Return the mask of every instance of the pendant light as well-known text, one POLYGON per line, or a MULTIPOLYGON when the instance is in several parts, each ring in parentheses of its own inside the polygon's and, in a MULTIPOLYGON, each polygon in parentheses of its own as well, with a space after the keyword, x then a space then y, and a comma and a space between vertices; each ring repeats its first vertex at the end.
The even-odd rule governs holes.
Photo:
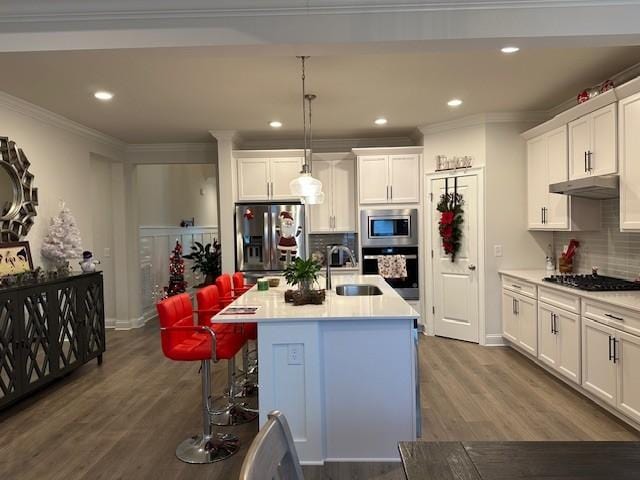
POLYGON ((290 191, 295 196, 301 197, 303 203, 310 204, 320 204, 324 202, 324 194, 322 191, 322 183, 311 175, 311 164, 312 150, 311 145, 312 141, 311 118, 311 103, 316 97, 316 95, 306 93, 306 87, 305 82, 306 78, 305 71, 305 60, 309 57, 301 56, 302 73, 302 95, 303 117, 304 149, 304 153, 303 166, 299 176, 290 182, 290 191))

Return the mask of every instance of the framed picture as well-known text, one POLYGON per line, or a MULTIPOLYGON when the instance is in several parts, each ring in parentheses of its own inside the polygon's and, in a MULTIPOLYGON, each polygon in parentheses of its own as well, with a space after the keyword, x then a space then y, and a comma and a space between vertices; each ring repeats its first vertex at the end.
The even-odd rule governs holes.
POLYGON ((28 241, 22 241, 20 242, 0 243, 0 276, 14 275, 33 270, 33 263, 28 241))

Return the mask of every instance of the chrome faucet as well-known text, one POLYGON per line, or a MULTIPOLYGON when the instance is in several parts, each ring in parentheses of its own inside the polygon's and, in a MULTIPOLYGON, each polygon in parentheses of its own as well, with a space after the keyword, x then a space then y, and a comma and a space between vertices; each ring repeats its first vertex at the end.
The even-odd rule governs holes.
POLYGON ((326 263, 326 290, 331 290, 332 286, 331 277, 331 257, 334 252, 338 250, 344 250, 349 255, 349 259, 353 266, 357 264, 353 252, 349 248, 344 245, 334 245, 332 246, 327 246, 326 263))

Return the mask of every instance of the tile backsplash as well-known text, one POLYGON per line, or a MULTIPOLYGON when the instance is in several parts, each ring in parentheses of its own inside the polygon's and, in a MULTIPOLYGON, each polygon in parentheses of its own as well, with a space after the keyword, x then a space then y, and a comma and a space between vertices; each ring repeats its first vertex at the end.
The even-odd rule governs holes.
POLYGON ((357 246, 358 244, 356 233, 329 233, 327 234, 309 234, 309 252, 310 256, 314 251, 319 251, 326 254, 326 247, 329 245, 339 244, 344 245, 351 249, 357 261, 358 258, 357 246))
POLYGON ((574 261, 574 272, 580 272, 590 271, 593 266, 599 267, 599 272, 604 275, 608 275, 633 280, 640 276, 640 233, 619 232, 619 199, 614 199, 602 200, 602 227, 600 231, 592 232, 555 232, 553 236, 555 256, 559 258, 560 254, 572 237, 580 241, 580 246, 574 261))

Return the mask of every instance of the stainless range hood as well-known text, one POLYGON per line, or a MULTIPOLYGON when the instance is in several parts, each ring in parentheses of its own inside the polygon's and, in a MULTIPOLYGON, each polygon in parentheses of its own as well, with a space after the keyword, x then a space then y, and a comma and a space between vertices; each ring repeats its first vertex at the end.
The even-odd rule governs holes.
POLYGON ((619 177, 616 175, 611 175, 607 176, 594 176, 576 180, 572 180, 549 185, 549 193, 563 194, 577 197, 593 199, 609 199, 619 197, 619 177))

